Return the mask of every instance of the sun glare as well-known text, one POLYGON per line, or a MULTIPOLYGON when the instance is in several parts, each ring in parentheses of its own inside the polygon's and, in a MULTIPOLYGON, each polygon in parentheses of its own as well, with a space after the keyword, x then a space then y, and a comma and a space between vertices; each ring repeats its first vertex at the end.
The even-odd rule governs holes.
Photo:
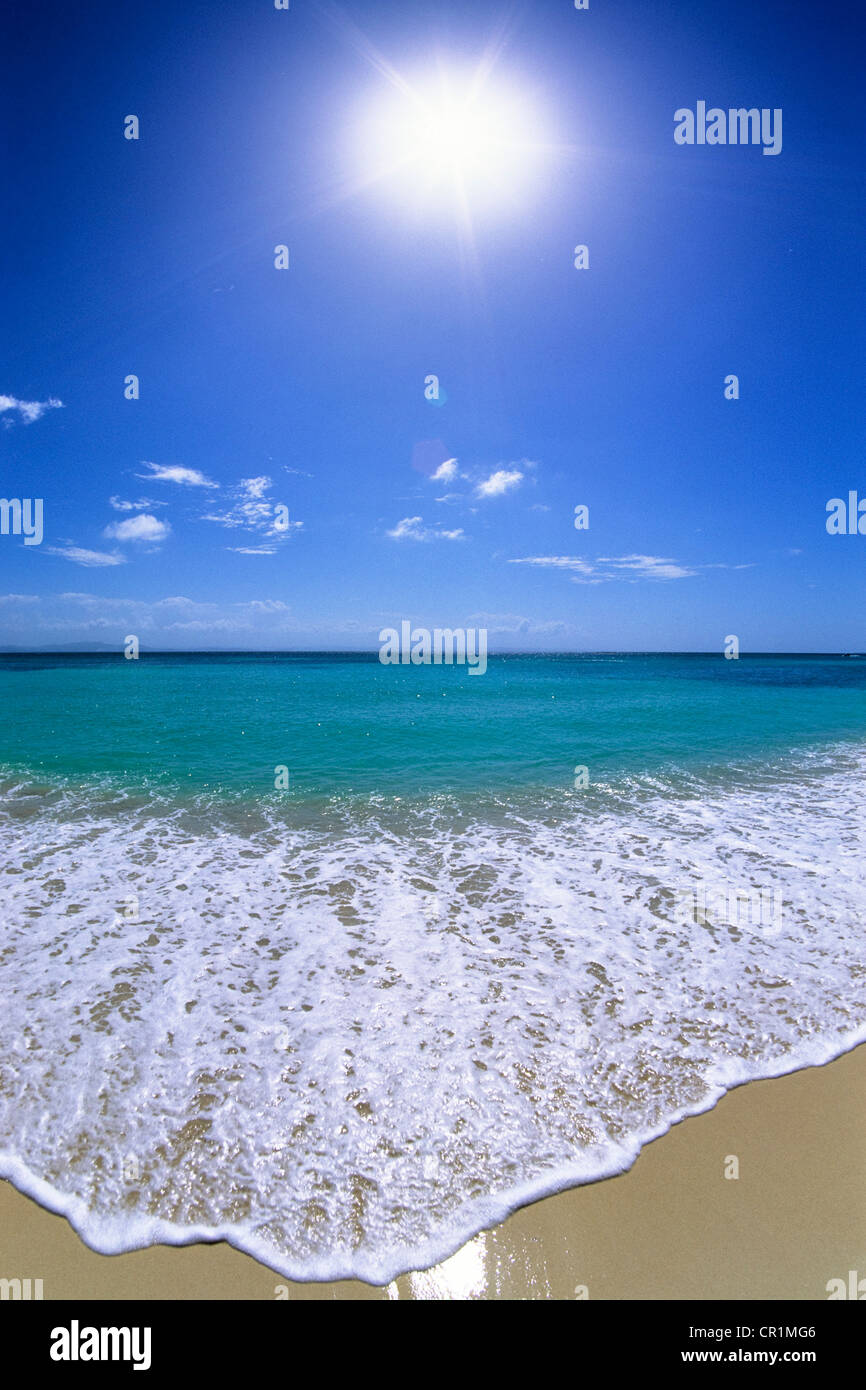
POLYGON ((363 161, 370 181, 383 182, 401 198, 424 202, 450 200, 462 208, 506 200, 520 194, 541 144, 537 118, 526 97, 491 81, 482 82, 477 75, 439 74, 434 80, 415 84, 406 83, 388 96, 361 124, 363 161))

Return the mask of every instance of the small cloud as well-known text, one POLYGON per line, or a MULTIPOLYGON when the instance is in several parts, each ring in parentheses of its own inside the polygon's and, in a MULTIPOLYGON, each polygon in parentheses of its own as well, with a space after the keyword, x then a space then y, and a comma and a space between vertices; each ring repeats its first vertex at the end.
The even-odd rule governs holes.
POLYGON ((261 475, 256 477, 241 480, 240 486, 246 497, 253 499, 261 498, 271 485, 271 479, 265 475, 261 475))
POLYGON ((631 555, 623 557, 599 557, 598 564, 609 564, 617 569, 633 572, 644 578, 657 579, 675 579, 694 576, 696 571, 679 565, 666 558, 642 555, 631 555))
POLYGON ((272 486, 272 480, 266 474, 250 478, 242 479, 230 494, 233 498, 232 504, 224 511, 204 514, 203 520, 215 523, 229 529, 241 529, 262 534, 265 540, 257 546, 237 547, 225 547, 238 553, 253 554, 274 554, 278 544, 303 528, 303 522, 290 520, 284 525, 277 525, 278 520, 282 521, 283 517, 277 514, 283 510, 283 504, 277 504, 265 496, 272 486))
POLYGON ((186 486, 210 488, 218 488, 219 484, 209 479, 199 470, 176 465, 172 466, 166 466, 142 460, 144 466, 151 470, 149 474, 135 475, 147 481, 154 481, 171 482, 186 486))
POLYGON ((670 580, 691 577, 697 574, 697 570, 687 568, 665 558, 641 555, 630 555, 622 557, 601 557, 591 562, 575 556, 541 556, 512 559, 508 563, 552 568, 571 572, 575 583, 599 583, 624 579, 631 575, 640 578, 659 580, 670 580))
POLYGON ((477 497, 492 497, 501 496, 518 486, 523 479, 524 475, 522 471, 516 469, 510 470, 501 469, 492 473, 489 477, 477 485, 476 492, 477 497))
POLYGON ((401 519, 394 528, 387 533, 389 537, 397 539, 407 538, 418 539, 423 539, 423 519, 419 516, 401 519))
POLYGON ((447 483, 453 481, 457 476, 458 470, 456 457, 442 462, 431 476, 432 481, 446 482, 447 483))
POLYGON ((451 452, 440 439, 420 441, 413 446, 412 455, 412 468, 429 478, 433 477, 442 465, 451 462, 451 452))
POLYGON ((126 562, 126 557, 116 552, 112 553, 99 552, 75 546, 71 545, 63 547, 45 547, 48 553, 58 555, 80 565, 87 567, 99 567, 119 565, 126 562))
POLYGON ((467 622, 482 625, 491 632, 500 635, 537 636, 550 636, 567 631, 567 624, 560 620, 551 620, 540 622, 534 619, 518 615, 481 612, 469 615, 467 622))
POLYGON ((134 502, 122 499, 116 496, 109 497, 109 504, 114 510, 122 512, 139 511, 155 508, 165 507, 167 503, 163 501, 157 501, 150 499, 144 498, 134 502))
POLYGON ((11 411, 17 411, 20 419, 25 425, 36 421, 49 409, 63 408, 63 402, 58 399, 52 398, 45 402, 33 401, 24 401, 11 396, 0 395, 0 413, 11 411))
POLYGON ((166 624, 165 632, 214 632, 235 633, 245 631, 247 626, 230 618, 208 618, 202 619, 195 619, 188 621, 166 624))
POLYGON ((146 513, 142 513, 123 521, 111 524, 104 529, 103 535, 109 539, 142 543, 159 543, 166 539, 171 531, 170 525, 146 513))
POLYGON ((401 519, 395 527, 386 533, 391 538, 400 540, 407 539, 417 541, 446 540, 459 540, 464 538, 463 529, 449 530, 424 526, 422 517, 416 516, 401 519))
POLYGON ((11 603, 36 603, 40 601, 39 596, 35 595, 10 593, 5 595, 0 595, 0 604, 11 603))
POLYGON ((577 571, 588 575, 593 573, 593 565, 579 557, 567 556, 555 556, 543 557, 535 556, 508 560, 512 564, 525 564, 535 566, 577 571))
POLYGON ((545 512, 549 512, 551 509, 549 505, 540 503, 536 503, 531 505, 530 510, 544 513, 545 512))

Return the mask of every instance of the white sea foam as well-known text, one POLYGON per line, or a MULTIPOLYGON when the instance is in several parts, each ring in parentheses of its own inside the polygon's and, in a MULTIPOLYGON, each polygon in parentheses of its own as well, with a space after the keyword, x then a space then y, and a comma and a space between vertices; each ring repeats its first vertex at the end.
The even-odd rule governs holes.
POLYGON ((102 1252, 223 1237, 293 1279, 357 1276, 377 1283, 444 1258, 475 1233, 536 1196, 625 1169, 646 1141, 740 1082, 826 1061, 866 1037, 863 859, 866 817, 861 791, 866 756, 848 755, 806 777, 676 794, 664 789, 548 802, 544 815, 514 802, 497 817, 467 816, 465 803, 340 803, 301 826, 276 809, 252 829, 169 806, 100 807, 97 795, 18 788, 0 821, 2 855, 0 1172, 45 1205, 66 1214, 87 1242, 102 1252), (676 919, 676 894, 698 882, 776 890, 785 905, 779 934, 676 919))

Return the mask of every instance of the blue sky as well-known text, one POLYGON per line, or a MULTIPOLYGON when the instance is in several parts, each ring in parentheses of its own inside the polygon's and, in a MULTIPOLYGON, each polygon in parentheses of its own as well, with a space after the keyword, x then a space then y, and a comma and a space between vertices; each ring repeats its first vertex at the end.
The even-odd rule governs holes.
POLYGON ((861 650, 866 536, 828 536, 826 501, 866 487, 862 458, 863 338, 861 20, 842 3, 614 4, 386 3, 164 3, 132 8, 95 2, 84 7, 20 6, 3 61, 11 203, 2 215, 0 407, 3 495, 44 499, 43 543, 0 535, 0 643, 27 646, 139 639, 146 648, 370 648, 384 625, 487 626, 492 650, 716 650, 735 632, 744 650, 861 650), (420 193, 417 167, 383 178, 371 112, 411 110, 411 94, 444 72, 456 93, 487 56, 481 101, 503 118, 502 196, 491 197, 483 169, 469 168, 464 202, 449 177, 420 193), (783 152, 769 158, 756 146, 677 146, 673 112, 697 104, 783 109, 783 152), (589 529, 574 530, 574 505, 589 506, 589 529), (140 400, 124 399, 127 374, 140 377, 140 400), (139 116, 140 139, 124 139, 124 117, 139 116), (589 246, 589 269, 574 269, 575 245, 589 246), (289 246, 289 269, 274 269, 274 247, 289 246), (739 376, 740 399, 725 400, 725 377, 739 376), (276 505, 288 507, 289 528, 273 530, 276 505), (429 375, 439 377, 439 400, 424 398, 429 375))

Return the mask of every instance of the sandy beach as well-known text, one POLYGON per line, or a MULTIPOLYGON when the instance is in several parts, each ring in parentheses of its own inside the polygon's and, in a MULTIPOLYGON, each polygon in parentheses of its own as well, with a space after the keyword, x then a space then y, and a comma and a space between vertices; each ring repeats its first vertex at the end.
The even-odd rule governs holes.
POLYGON ((148 1249, 108 1258, 88 1250, 64 1219, 46 1212, 4 1182, 0 1184, 0 1277, 43 1279, 44 1299, 469 1299, 778 1299, 826 1300, 828 1281, 866 1267, 866 1045, 828 1064, 741 1087, 727 1094, 713 1110, 685 1121, 645 1148, 627 1174, 555 1195, 520 1210, 496 1228, 478 1235, 451 1259, 427 1271, 411 1273, 380 1289, 355 1281, 326 1284, 292 1284, 228 1245, 148 1249), (725 1178, 732 1156, 739 1161, 739 1178, 725 1178))

